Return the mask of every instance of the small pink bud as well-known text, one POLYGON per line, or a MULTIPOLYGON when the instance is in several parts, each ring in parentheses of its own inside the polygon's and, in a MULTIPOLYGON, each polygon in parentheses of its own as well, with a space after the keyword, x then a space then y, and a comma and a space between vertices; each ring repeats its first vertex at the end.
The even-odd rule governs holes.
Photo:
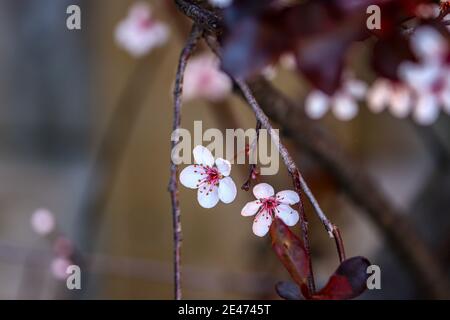
POLYGON ((31 225, 33 230, 37 233, 41 235, 46 235, 50 233, 54 230, 55 226, 55 220, 53 215, 49 210, 45 209, 38 209, 32 214, 31 219, 31 225))
POLYGON ((65 280, 67 277, 66 269, 72 264, 72 262, 65 258, 57 257, 52 260, 50 268, 52 274, 56 279, 61 280, 65 280))

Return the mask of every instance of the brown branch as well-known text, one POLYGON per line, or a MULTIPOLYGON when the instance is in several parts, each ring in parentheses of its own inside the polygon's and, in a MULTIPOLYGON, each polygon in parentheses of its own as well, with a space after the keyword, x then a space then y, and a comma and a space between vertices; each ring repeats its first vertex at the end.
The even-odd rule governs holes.
MULTIPOLYGON (((251 186, 252 181, 256 179, 257 170, 257 166, 255 163, 251 163, 249 167, 249 172, 246 180, 241 187, 241 189, 245 191, 249 191, 251 186)), ((258 119, 256 122, 256 138, 254 143, 258 144, 259 140, 260 131, 262 126, 261 122, 258 119)), ((250 144, 249 148, 249 152, 252 152, 252 147, 250 144)))
POLYGON ((307 118, 298 106, 264 80, 252 82, 251 87, 263 110, 275 121, 283 126, 285 134, 291 137, 297 145, 304 148, 317 158, 339 182, 353 200, 364 209, 369 216, 385 235, 399 257, 404 258, 404 264, 418 282, 421 288, 434 298, 449 298, 449 289, 446 281, 447 277, 423 240, 405 213, 396 208, 385 196, 377 184, 355 160, 341 149, 336 141, 316 122, 307 118))
POLYGON ((193 20, 195 24, 200 26, 204 29, 214 34, 218 35, 222 32, 223 26, 221 17, 217 15, 212 11, 206 10, 200 6, 200 3, 195 3, 194 1, 184 0, 175 0, 175 3, 178 9, 186 16, 193 20))
MULTIPOLYGON (((179 301, 182 297, 181 278, 181 232, 181 214, 179 206, 178 191, 178 179, 177 181, 178 166, 171 160, 169 189, 171 197, 173 225, 174 249, 174 281, 175 299, 179 301)), ((188 39, 180 55, 175 81, 174 90, 173 92, 174 104, 173 133, 180 129, 181 121, 182 93, 184 73, 186 68, 187 62, 189 58, 195 49, 199 39, 202 34, 202 29, 194 23, 188 39)), ((171 144, 171 151, 175 147, 178 141, 174 139, 171 144)))
POLYGON ((272 142, 278 145, 279 152, 291 176, 295 188, 300 198, 299 204, 300 222, 305 250, 309 260, 308 262, 311 271, 308 280, 308 287, 310 295, 315 294, 315 286, 312 265, 308 235, 308 224, 302 200, 301 199, 301 191, 302 185, 300 172, 285 146, 280 142, 278 137, 264 112, 260 107, 253 95, 250 89, 244 81, 240 79, 234 79, 234 80, 252 109, 257 119, 268 132, 272 140, 272 142))

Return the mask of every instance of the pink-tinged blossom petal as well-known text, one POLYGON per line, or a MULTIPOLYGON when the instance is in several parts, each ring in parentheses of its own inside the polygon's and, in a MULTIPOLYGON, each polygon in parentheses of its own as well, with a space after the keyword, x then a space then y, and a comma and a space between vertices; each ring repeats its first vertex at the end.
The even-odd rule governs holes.
POLYGON ((214 158, 209 150, 206 147, 199 145, 194 148, 193 152, 195 163, 206 166, 212 167, 214 164, 214 158))
POLYGON ((264 211, 260 213, 259 213, 254 220, 252 228, 254 234, 260 237, 264 237, 268 232, 270 228, 272 222, 272 218, 270 214, 265 211, 264 211))
POLYGON ((256 214, 260 209, 261 207, 261 201, 257 200, 250 202, 247 203, 241 211, 241 215, 244 216, 252 216, 256 214))
POLYGON ((226 177, 230 175, 231 169, 231 163, 227 160, 221 158, 217 158, 215 162, 216 166, 218 169, 221 175, 225 176, 226 177))
POLYGON ((446 50, 447 50, 446 41, 440 33, 433 28, 429 26, 422 26, 417 28, 413 34, 411 44, 414 51, 417 55, 423 59, 427 60, 427 59, 431 60, 440 59, 446 50))
POLYGON ((351 95, 353 97, 359 99, 363 99, 367 93, 368 87, 366 83, 362 81, 355 79, 350 79, 344 83, 344 91, 351 95))
POLYGON ((66 273, 67 269, 72 263, 71 261, 65 258, 61 257, 57 257, 52 260, 50 268, 52 274, 56 279, 60 280, 64 280, 67 278, 68 274, 66 273))
POLYGON ((197 198, 200 205, 201 206, 208 209, 213 207, 216 206, 219 201, 218 187, 215 185, 204 184, 199 187, 197 194, 197 198))
POLYGON ((118 25, 115 31, 115 37, 117 44, 129 52, 133 57, 140 57, 145 55, 155 48, 163 45, 167 42, 169 35, 169 28, 164 24, 155 20, 152 16, 150 6, 144 2, 138 2, 131 7, 128 16, 122 21, 118 25))
POLYGON ((385 108, 389 101, 389 97, 391 92, 391 88, 390 81, 383 79, 377 79, 372 85, 370 89, 368 90, 367 95, 367 101, 369 109, 374 113, 378 113, 382 112, 385 108))
POLYGON ((278 192, 276 195, 277 200, 281 203, 283 204, 292 205, 298 203, 300 200, 298 193, 290 190, 285 190, 278 192))
POLYGON ((419 4, 415 10, 415 14, 419 17, 424 19, 428 19, 435 18, 439 16, 440 10, 439 5, 435 4, 419 4))
POLYGON ((253 192, 254 196, 258 199, 262 199, 270 197, 274 195, 276 193, 275 192, 272 186, 266 183, 260 183, 253 188, 253 192))
POLYGON ((390 102, 389 109, 394 116, 399 118, 403 118, 407 116, 411 111, 412 106, 412 102, 411 91, 406 86, 396 85, 392 89, 389 101, 390 102))
POLYGON ((184 168, 180 174, 180 181, 182 185, 188 188, 195 189, 199 188, 199 184, 206 176, 205 170, 202 166, 198 165, 191 165, 185 168, 184 168))
POLYGON ((318 90, 314 90, 308 95, 305 101, 305 111, 308 116, 312 119, 319 119, 323 117, 329 108, 330 102, 330 98, 324 93, 318 90))
POLYGON ((33 230, 37 233, 41 235, 45 235, 49 234, 54 230, 55 226, 55 222, 54 215, 49 210, 45 209, 38 209, 32 214, 31 219, 31 225, 33 230))
POLYGON ((439 107, 438 103, 434 97, 430 95, 423 95, 418 98, 416 107, 414 111, 413 116, 416 122, 422 125, 430 125, 436 121, 439 115, 439 107))
POLYGON ((183 97, 186 101, 199 98, 208 100, 214 102, 218 102, 223 100, 231 93, 232 87, 232 81, 225 73, 220 70, 220 61, 213 54, 202 54, 191 59, 186 67, 183 91, 183 97))
POLYGON ((227 204, 233 202, 236 197, 237 193, 237 189, 235 184, 231 178, 230 177, 226 177, 222 179, 221 179, 219 183, 218 193, 219 199, 223 202, 227 204))
POLYGON ((275 210, 275 212, 276 216, 282 220, 287 226, 294 226, 299 220, 299 215, 297 211, 292 208, 289 205, 279 204, 275 210))
POLYGON ((294 55, 292 54, 283 54, 280 58, 280 63, 282 67, 288 70, 295 70, 297 67, 297 63, 294 55))
POLYGON ((433 62, 426 64, 416 64, 408 62, 405 62, 400 65, 399 70, 399 75, 402 80, 412 88, 416 90, 421 91, 431 86, 434 81, 439 75, 441 71, 441 67, 440 64, 433 62))
POLYGON ((348 121, 352 119, 357 115, 358 111, 358 105, 352 97, 347 94, 336 94, 333 98, 332 105, 332 109, 333 113, 337 119, 344 121, 348 121))

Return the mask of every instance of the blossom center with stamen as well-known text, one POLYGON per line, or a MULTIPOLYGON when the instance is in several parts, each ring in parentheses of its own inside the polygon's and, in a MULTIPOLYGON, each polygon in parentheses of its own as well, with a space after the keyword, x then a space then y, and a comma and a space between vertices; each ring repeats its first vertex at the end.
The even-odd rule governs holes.
POLYGON ((206 176, 202 179, 199 179, 197 185, 200 189, 200 193, 206 192, 207 196, 212 190, 213 186, 215 186, 219 185, 220 180, 223 179, 223 175, 219 172, 218 168, 214 167, 195 165, 194 166, 198 168, 198 169, 193 172, 201 172, 206 176))
POLYGON ((275 197, 268 197, 270 198, 261 199, 261 206, 262 210, 260 211, 265 211, 269 213, 273 216, 275 212, 275 210, 280 203, 275 197))

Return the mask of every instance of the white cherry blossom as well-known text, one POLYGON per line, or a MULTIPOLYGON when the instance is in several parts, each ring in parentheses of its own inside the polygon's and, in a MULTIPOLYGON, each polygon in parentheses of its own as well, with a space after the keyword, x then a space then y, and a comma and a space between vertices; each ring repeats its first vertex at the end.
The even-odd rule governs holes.
POLYGON ((367 93, 367 103, 370 110, 375 113, 379 113, 387 108, 395 117, 404 118, 410 114, 413 106, 413 91, 402 82, 393 82, 387 79, 379 78, 372 84, 367 93))
POLYGON ((358 106, 358 101, 364 97, 368 86, 363 82, 348 76, 346 76, 340 89, 330 96, 319 90, 314 90, 306 97, 305 104, 305 111, 308 116, 313 119, 319 119, 323 117, 330 108, 336 118, 343 121, 347 121, 352 119, 357 115, 359 107, 358 106))
POLYGON ((402 81, 414 90, 416 97, 416 103, 413 115, 415 120, 419 123, 425 125, 431 124, 437 120, 441 108, 450 114, 450 65, 448 57, 450 56, 450 48, 447 40, 436 30, 430 26, 421 26, 416 30, 412 36, 411 42, 413 50, 420 59, 419 63, 407 62, 402 63, 399 68, 399 76, 402 81))
POLYGON ((128 51, 133 57, 140 57, 145 55, 155 48, 163 45, 167 42, 169 35, 169 29, 165 24, 158 21, 153 17, 150 6, 144 2, 136 2, 130 9, 127 17, 117 25, 115 32, 115 39, 118 45, 128 51))
POLYGON ((232 87, 232 81, 225 73, 220 70, 220 61, 213 55, 208 53, 197 56, 190 59, 185 71, 183 90, 183 98, 186 100, 190 100, 198 98, 203 98, 213 102, 218 102, 226 98, 231 93, 232 87))
POLYGON ((229 161, 219 158, 215 160, 210 151, 204 147, 198 144, 193 151, 194 159, 196 164, 189 166, 182 170, 180 177, 181 184, 188 188, 194 189, 198 189, 197 194, 197 198, 200 205, 204 208, 212 208, 220 201, 227 203, 233 202, 237 194, 237 189, 235 184, 230 176, 231 170, 231 165, 229 161))
POLYGON ((247 203, 241 211, 242 216, 256 216, 254 220, 252 229, 254 234, 260 237, 265 236, 268 232, 272 223, 275 218, 280 218, 287 226, 293 226, 299 221, 299 213, 289 206, 300 202, 299 196, 296 192, 289 190, 280 191, 275 196, 275 192, 272 186, 266 183, 260 183, 253 188, 253 193, 257 200, 247 203))

